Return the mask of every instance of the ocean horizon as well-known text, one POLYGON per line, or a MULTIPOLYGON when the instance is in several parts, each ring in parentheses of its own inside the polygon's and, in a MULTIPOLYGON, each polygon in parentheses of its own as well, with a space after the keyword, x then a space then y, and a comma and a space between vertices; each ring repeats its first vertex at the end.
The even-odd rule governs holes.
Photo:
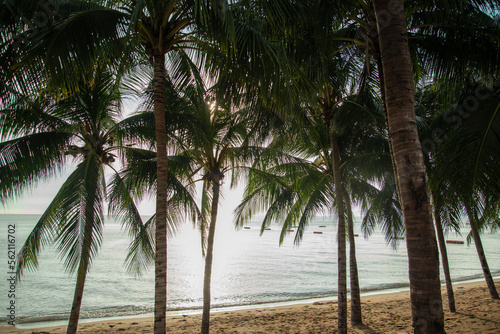
MULTIPOLYGON (((215 243, 212 279, 212 305, 214 309, 248 307, 270 303, 286 303, 319 298, 335 298, 337 281, 336 254, 336 217, 317 217, 311 221, 300 246, 293 245, 294 232, 290 232, 283 244, 279 246, 280 226, 274 225, 260 236, 260 221, 256 220, 237 231, 230 220, 222 219, 218 222, 215 243)), ((39 215, 16 215, 2 214, 0 218, 2 251, 0 268, 3 277, 0 281, 1 306, 5 311, 0 316, 0 325, 7 325, 7 309, 11 300, 15 301, 17 322, 24 324, 68 319, 71 306, 76 276, 65 271, 63 262, 54 247, 47 247, 40 253, 38 270, 24 274, 20 283, 15 285, 15 298, 8 298, 9 276, 7 242, 10 234, 14 235, 16 252, 20 249, 26 237, 38 220, 39 215), (9 225, 15 225, 15 232, 7 230, 9 225)), ((124 264, 129 238, 118 222, 112 217, 106 217, 102 246, 87 276, 81 311, 81 319, 91 319, 126 316, 131 317, 152 314, 154 306, 154 268, 138 276, 126 271, 124 264)), ((202 256, 199 231, 187 222, 181 226, 177 234, 168 240, 168 312, 197 313, 202 305, 202 297, 204 260, 202 256)), ((395 250, 386 243, 384 236, 379 229, 366 239, 361 235, 359 218, 355 221, 356 245, 360 287, 363 291, 380 291, 408 286, 408 271, 406 247, 403 239, 395 250)), ((466 236, 468 229, 464 226, 462 235, 450 234, 447 239, 465 241, 465 244, 447 244, 452 277, 455 281, 482 277, 482 272, 474 245, 467 245, 466 236)), ((500 274, 500 252, 498 248, 498 234, 482 233, 482 240, 490 268, 494 275, 500 274)))

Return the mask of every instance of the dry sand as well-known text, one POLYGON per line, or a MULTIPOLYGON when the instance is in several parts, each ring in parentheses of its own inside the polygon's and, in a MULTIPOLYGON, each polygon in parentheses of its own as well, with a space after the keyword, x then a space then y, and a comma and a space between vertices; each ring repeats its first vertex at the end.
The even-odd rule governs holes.
MULTIPOLYGON (((311 334, 336 333, 337 323, 337 306, 335 301, 328 301, 305 304, 213 313, 211 319, 211 333, 298 333, 311 334)), ((455 284, 455 297, 457 308, 457 313, 450 313, 447 309, 447 297, 443 289, 443 300, 445 311, 445 327, 447 333, 500 333, 500 300, 494 300, 490 298, 484 282, 455 284)), ((362 308, 364 325, 352 328, 349 324, 349 333, 412 333, 409 292, 394 293, 371 295, 362 297, 362 308)), ((151 317, 130 319, 111 320, 79 324, 79 333, 99 334, 108 333, 124 333, 128 334, 145 333, 153 333, 153 322, 151 317)), ((167 317, 167 331, 171 333, 199 333, 201 319, 201 315, 183 315, 167 317)), ((65 333, 65 325, 56 327, 29 329, 18 329, 11 327, 0 327, 0 333, 30 334, 65 333)), ((500 288, 500 280, 496 279, 496 283, 500 288)))

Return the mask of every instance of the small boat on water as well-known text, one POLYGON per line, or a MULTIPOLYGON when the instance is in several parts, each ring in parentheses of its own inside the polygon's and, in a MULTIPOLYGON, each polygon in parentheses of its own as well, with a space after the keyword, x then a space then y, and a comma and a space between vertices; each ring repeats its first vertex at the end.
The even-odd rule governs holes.
POLYGON ((292 229, 288 229, 287 232, 294 232, 294 230, 292 229))
POLYGON ((324 232, 317 231, 312 232, 315 234, 321 234, 324 232))
POLYGON ((464 244, 464 241, 456 240, 447 240, 446 243, 457 244, 464 244))
POLYGON ((354 237, 358 237, 360 235, 358 234, 354 234, 353 233, 354 237))
POLYGON ((244 229, 251 229, 251 227, 245 226, 244 229))
POLYGON ((326 225, 321 225, 318 227, 322 228, 326 227, 326 225))

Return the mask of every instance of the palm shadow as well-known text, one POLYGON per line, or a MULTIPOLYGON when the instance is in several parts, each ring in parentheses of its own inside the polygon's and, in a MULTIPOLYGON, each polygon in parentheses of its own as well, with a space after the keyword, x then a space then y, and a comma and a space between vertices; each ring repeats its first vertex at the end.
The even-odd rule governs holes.
POLYGON ((378 332, 370 328, 368 325, 364 324, 359 324, 361 325, 356 325, 355 328, 360 330, 364 332, 365 333, 373 334, 377 334, 378 332))

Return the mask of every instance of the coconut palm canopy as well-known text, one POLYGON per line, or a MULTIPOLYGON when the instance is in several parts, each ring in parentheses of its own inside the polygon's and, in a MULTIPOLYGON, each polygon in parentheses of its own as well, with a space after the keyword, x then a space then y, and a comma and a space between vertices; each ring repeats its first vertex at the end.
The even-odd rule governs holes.
MULTIPOLYGON (((227 169, 252 162, 247 199, 240 208, 252 202, 271 206, 263 225, 284 216, 284 226, 299 222, 298 241, 308 220, 321 209, 336 207, 341 222, 339 229, 339 332, 345 332, 345 233, 343 220, 353 202, 364 206, 366 232, 381 220, 393 241, 403 230, 399 219, 404 218, 409 261, 414 330, 441 333, 444 325, 439 284, 439 267, 432 223, 433 200, 443 213, 463 204, 471 224, 471 232, 480 255, 478 232, 485 227, 498 225, 498 105, 499 42, 498 1, 418 1, 410 3, 384 0, 351 2, 299 1, 159 1, 139 0, 135 1, 6 1, 1 4, 0 87, 1 104, 0 183, 1 201, 17 197, 46 177, 57 175, 71 160, 77 165, 39 221, 23 248, 19 270, 36 268, 38 252, 50 241, 56 241, 69 269, 78 272, 74 308, 67 332, 75 332, 85 276, 101 242, 105 202, 109 200, 111 212, 121 215, 132 237, 128 265, 138 271, 155 255, 155 333, 165 333, 167 240, 172 224, 188 217, 206 227, 205 213, 211 212, 214 229, 218 187, 227 169), (440 102, 449 107, 451 101, 461 101, 430 125, 433 154, 423 157, 415 114, 415 83, 440 91, 440 102), (146 73, 148 85, 145 112, 122 121, 119 115, 121 96, 118 86, 123 77, 146 73), (133 200, 155 192, 157 213, 152 221, 142 222, 133 200), (358 114, 341 113, 346 110, 378 111, 387 121, 364 127, 358 114), (201 209, 196 206, 191 182, 198 171, 212 192, 205 186, 201 209), (280 144, 277 129, 295 129, 291 141, 280 144), (484 84, 480 99, 467 88, 468 81, 484 84), (26 22, 43 11, 48 19, 35 26, 26 22), (203 84, 207 82, 218 82, 208 100, 203 84), (448 137, 435 140, 436 128, 445 131, 448 137), (106 184, 104 169, 115 176, 106 184), (389 171, 389 151, 393 161, 394 175, 389 171), (479 99, 471 113, 472 104, 471 95, 479 99)), ((238 218, 246 218, 243 208, 238 218)))

